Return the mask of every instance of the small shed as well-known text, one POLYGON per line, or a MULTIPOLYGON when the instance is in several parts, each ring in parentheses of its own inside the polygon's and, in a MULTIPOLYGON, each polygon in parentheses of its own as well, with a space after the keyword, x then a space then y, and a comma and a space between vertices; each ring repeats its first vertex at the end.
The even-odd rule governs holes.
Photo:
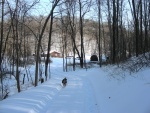
POLYGON ((56 57, 60 58, 61 56, 61 54, 60 53, 56 51, 52 51, 51 53, 50 51, 50 56, 52 57, 56 57))
POLYGON ((98 59, 97 55, 92 55, 90 59, 90 61, 98 61, 98 59))

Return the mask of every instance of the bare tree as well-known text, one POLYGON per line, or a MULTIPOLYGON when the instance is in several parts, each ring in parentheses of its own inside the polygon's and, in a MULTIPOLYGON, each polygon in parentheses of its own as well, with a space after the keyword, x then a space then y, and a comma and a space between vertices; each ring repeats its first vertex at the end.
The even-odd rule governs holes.
MULTIPOLYGON (((35 86, 39 85, 38 84, 38 69, 39 65, 38 67, 40 53, 40 48, 41 42, 45 29, 50 17, 51 17, 55 8, 59 2, 61 0, 53 0, 53 2, 54 2, 51 10, 45 21, 39 36, 38 41, 38 45, 37 49, 36 53, 37 51, 36 56, 36 62, 35 75, 35 86)), ((47 59, 49 59, 48 57, 47 59)), ((49 53, 48 52, 48 54, 49 54, 49 53)), ((47 64, 46 63, 46 65, 47 65, 47 64)))
POLYGON ((2 89, 1 87, 2 94, 2 98, 3 96, 3 79, 2 66, 2 52, 3 42, 4 34, 3 36, 4 30, 3 32, 4 18, 4 2, 6 1, 2 0, 1 7, 1 11, 2 9, 1 14, 1 33, 0 37, 1 35, 0 40, 0 75, 1 83, 2 89))
POLYGON ((70 1, 66 2, 67 12, 68 21, 69 27, 69 34, 71 38, 72 42, 72 47, 73 45, 72 49, 73 47, 73 69, 75 72, 75 64, 76 66, 75 61, 75 55, 77 52, 78 56, 80 56, 79 51, 76 45, 76 32, 77 34, 76 27, 76 23, 77 25, 76 20, 76 16, 75 18, 76 10, 76 1, 74 0, 72 1, 70 1))
POLYGON ((85 1, 80 0, 78 1, 79 5, 79 25, 80 39, 81 43, 80 41, 81 46, 80 51, 81 56, 80 57, 80 65, 82 69, 83 67, 85 62, 85 58, 84 43, 84 38, 83 33, 84 35, 83 29, 84 17, 87 12, 89 12, 91 4, 91 0, 85 1))
MULTIPOLYGON (((131 8, 133 17, 134 18, 134 22, 135 36, 135 42, 136 48, 135 46, 136 52, 136 53, 137 58, 139 54, 139 18, 138 20, 139 14, 139 8, 138 4, 136 9, 136 7, 135 0, 132 0, 132 6, 131 8)), ((131 6, 131 4, 129 0, 130 6, 131 6)), ((138 1, 140 2, 142 0, 138 1)))
POLYGON ((99 60, 99 64, 101 68, 102 58, 101 57, 102 55, 100 54, 102 54, 101 50, 102 52, 101 43, 102 39, 101 41, 102 37, 101 39, 101 0, 96 0, 98 12, 98 42, 97 40, 98 44, 98 50, 99 60))
POLYGON ((45 64, 45 75, 47 81, 48 74, 47 72, 49 60, 50 55, 49 57, 49 55, 51 44, 52 31, 53 27, 53 19, 54 17, 53 16, 54 10, 60 0, 52 1, 55 2, 51 5, 53 6, 51 11, 50 24, 49 36, 48 45, 47 52, 47 56, 45 64))
MULTIPOLYGON (((33 4, 29 5, 26 4, 26 1, 22 2, 23 1, 16 0, 15 3, 15 4, 13 7, 9 1, 7 1, 8 9, 9 7, 10 17, 10 26, 11 24, 9 31, 10 32, 11 29, 10 41, 12 42, 12 56, 13 61, 12 65, 13 65, 12 71, 15 76, 17 83, 17 88, 19 93, 21 91, 20 84, 20 74, 19 67, 21 63, 21 62, 20 58, 23 57, 27 57, 25 56, 26 52, 25 54, 24 52, 24 56, 22 50, 24 50, 24 51, 25 52, 29 51, 29 49, 27 50, 25 50, 25 48, 27 48, 28 45, 29 47, 28 43, 25 43, 28 39, 26 39, 28 34, 26 30, 27 30, 27 28, 31 30, 30 31, 34 32, 28 27, 30 26, 27 26, 25 22, 25 18, 27 17, 27 12, 39 1, 33 1, 33 4), (16 67, 16 71, 14 71, 14 66, 16 67), (23 44, 24 45, 24 49, 22 48, 23 44), (18 7, 21 6, 23 7, 18 7), (23 42, 24 39, 24 43, 23 42)), ((8 40, 8 35, 9 35, 8 33, 7 38, 8 40)), ((5 45, 6 47, 6 43, 5 41, 5 45)))

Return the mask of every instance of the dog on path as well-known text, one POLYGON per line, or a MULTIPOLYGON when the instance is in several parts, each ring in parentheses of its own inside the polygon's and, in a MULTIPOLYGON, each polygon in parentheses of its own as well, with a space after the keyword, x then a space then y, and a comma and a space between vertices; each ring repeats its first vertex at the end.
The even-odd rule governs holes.
POLYGON ((67 82, 66 76, 62 81, 63 86, 66 86, 67 82))

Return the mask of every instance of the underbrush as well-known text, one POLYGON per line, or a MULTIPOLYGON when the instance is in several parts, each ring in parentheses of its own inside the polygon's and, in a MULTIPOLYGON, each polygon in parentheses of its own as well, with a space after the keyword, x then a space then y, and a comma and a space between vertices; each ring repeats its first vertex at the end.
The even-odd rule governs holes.
POLYGON ((141 55, 138 57, 133 57, 129 59, 125 62, 122 63, 118 66, 124 71, 128 71, 131 73, 129 74, 139 72, 141 70, 145 68, 150 67, 150 58, 148 54, 145 55, 141 55))
POLYGON ((138 57, 133 57, 129 59, 126 61, 119 63, 120 64, 106 65, 102 66, 103 70, 108 72, 110 74, 108 74, 110 78, 114 78, 120 80, 120 79, 124 79, 126 76, 127 75, 131 75, 132 77, 136 77, 134 73, 136 73, 145 69, 146 68, 150 68, 150 59, 149 54, 144 54, 146 55, 141 55, 138 57))

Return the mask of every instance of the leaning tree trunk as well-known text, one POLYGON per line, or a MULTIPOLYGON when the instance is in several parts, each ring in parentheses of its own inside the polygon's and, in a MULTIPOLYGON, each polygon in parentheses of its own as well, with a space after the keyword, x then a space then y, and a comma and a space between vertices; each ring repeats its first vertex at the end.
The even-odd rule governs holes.
POLYGON ((49 36, 48 47, 47 52, 47 56, 45 64, 45 74, 46 80, 47 82, 48 72, 47 74, 49 60, 50 54, 49 55, 51 44, 51 40, 52 34, 53 20, 53 10, 52 12, 51 18, 50 21, 51 19, 50 23, 50 27, 49 36))
POLYGON ((40 50, 39 52, 40 48, 41 42, 45 29, 50 17, 53 13, 53 11, 59 2, 61 0, 55 0, 55 3, 54 3, 50 12, 44 23, 41 33, 40 32, 38 43, 37 52, 36 56, 37 54, 36 59, 36 63, 35 76, 35 86, 39 85, 38 84, 38 70, 39 64, 39 60, 40 52, 39 54, 40 50))

